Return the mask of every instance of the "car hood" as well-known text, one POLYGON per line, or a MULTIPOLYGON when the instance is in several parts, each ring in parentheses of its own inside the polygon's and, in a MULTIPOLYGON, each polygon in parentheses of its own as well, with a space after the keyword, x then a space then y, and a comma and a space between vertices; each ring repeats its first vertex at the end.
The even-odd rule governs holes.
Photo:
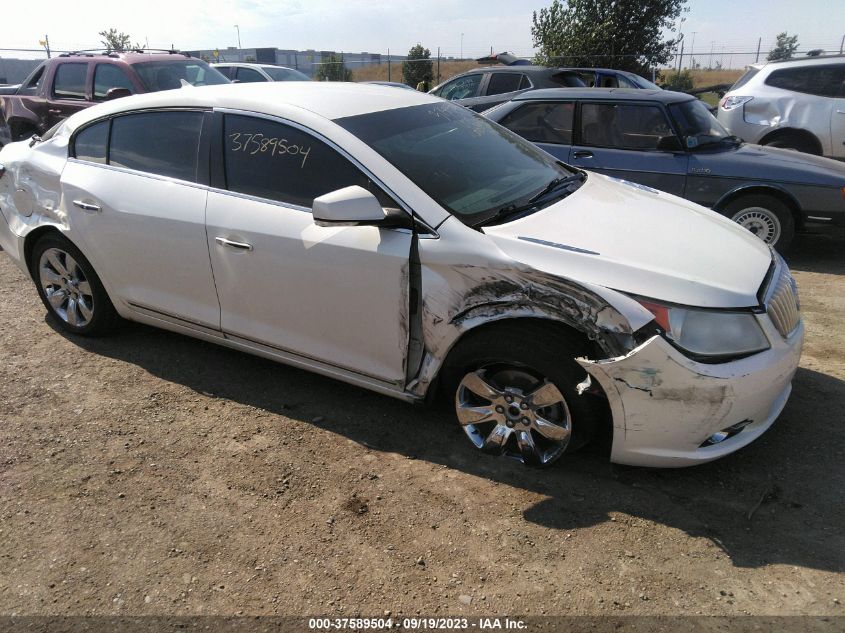
POLYGON ((786 183, 794 183, 841 187, 845 185, 845 163, 831 159, 790 150, 744 143, 740 146, 722 151, 702 151, 691 154, 690 168, 701 167, 709 170, 708 175, 735 178, 749 178, 786 183))
POLYGON ((712 211, 672 195, 591 172, 587 180, 577 191, 560 201, 529 216, 500 225, 484 227, 483 231, 509 256, 536 269, 575 281, 588 282, 623 292, 683 305, 716 308, 739 308, 759 305, 757 295, 772 261, 770 248, 745 229, 712 211))

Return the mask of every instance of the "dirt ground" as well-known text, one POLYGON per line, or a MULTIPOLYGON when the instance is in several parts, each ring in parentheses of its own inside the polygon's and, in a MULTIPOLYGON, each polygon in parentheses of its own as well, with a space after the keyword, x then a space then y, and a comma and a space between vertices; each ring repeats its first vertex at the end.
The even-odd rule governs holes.
POLYGON ((845 423, 845 231, 801 236, 790 259, 800 286, 807 329, 806 346, 790 402, 774 427, 753 445, 716 463, 685 470, 652 470, 609 465, 606 448, 592 447, 546 471, 530 470, 507 460, 477 455, 451 419, 318 376, 184 337, 132 324, 107 339, 91 340, 62 335, 45 315, 31 282, 0 254, 0 554, 0 614, 286 614, 366 615, 697 614, 843 614, 845 554, 845 423))

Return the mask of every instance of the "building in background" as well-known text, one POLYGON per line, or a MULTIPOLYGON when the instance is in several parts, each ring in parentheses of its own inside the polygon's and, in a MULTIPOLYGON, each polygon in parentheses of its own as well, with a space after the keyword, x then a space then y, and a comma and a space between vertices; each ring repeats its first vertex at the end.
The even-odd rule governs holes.
POLYGON ((13 59, 0 57, 0 85, 5 84, 16 84, 21 83, 44 59, 13 59))

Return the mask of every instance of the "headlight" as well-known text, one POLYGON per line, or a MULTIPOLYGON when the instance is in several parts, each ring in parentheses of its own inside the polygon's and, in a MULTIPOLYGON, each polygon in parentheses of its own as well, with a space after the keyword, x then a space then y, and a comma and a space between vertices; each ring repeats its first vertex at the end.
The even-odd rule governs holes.
POLYGON ((754 314, 747 312, 733 312, 677 307, 660 304, 649 300, 636 299, 655 316, 655 321, 664 329, 666 338, 678 347, 696 356, 709 357, 729 357, 744 356, 768 349, 770 345, 754 314))
POLYGON ((731 110, 735 108, 743 105, 753 99, 753 97, 747 96, 731 96, 723 99, 721 106, 724 110, 731 110))

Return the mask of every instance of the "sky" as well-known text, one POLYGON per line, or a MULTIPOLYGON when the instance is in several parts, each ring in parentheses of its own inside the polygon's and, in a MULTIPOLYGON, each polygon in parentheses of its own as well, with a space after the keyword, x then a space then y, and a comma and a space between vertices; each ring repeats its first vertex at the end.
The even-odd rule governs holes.
MULTIPOLYGON (((156 48, 203 49, 238 45, 238 26, 243 47, 270 47, 325 50, 405 54, 418 41, 435 52, 439 46, 444 56, 479 57, 492 49, 530 56, 534 50, 530 31, 533 11, 551 4, 551 0, 448 0, 173 0, 169 2, 118 0, 107 2, 88 0, 40 0, 36 3, 5 1, 0 22, 0 49, 39 48, 38 41, 48 33, 52 49, 79 49, 100 47, 98 32, 112 27, 131 35, 135 41, 156 48)), ((731 52, 754 50, 760 37, 764 53, 781 30, 798 34, 802 50, 815 47, 838 51, 845 31, 845 0, 744 0, 688 0, 689 11, 683 24, 687 51, 694 42, 694 52, 722 54, 725 67, 731 52)), ((0 50, 0 57, 39 56, 35 53, 0 50)))

